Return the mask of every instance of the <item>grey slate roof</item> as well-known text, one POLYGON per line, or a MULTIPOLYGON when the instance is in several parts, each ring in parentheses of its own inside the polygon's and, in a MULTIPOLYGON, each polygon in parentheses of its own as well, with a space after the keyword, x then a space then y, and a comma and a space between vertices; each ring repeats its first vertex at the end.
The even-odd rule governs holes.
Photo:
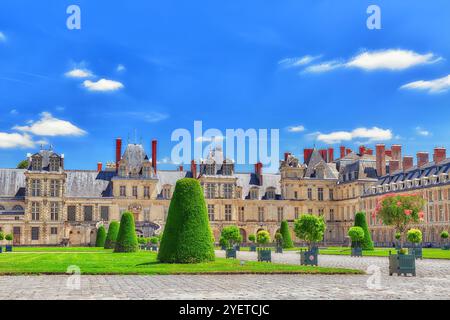
POLYGON ((338 179, 338 172, 334 163, 326 163, 318 151, 318 150, 314 149, 311 155, 307 164, 307 168, 305 172, 305 178, 319 178, 319 176, 319 170, 323 169, 323 177, 320 178, 327 179, 338 179))
POLYGON ((115 174, 115 172, 110 172, 106 171, 100 172, 95 171, 71 170, 67 170, 66 191, 66 195, 69 197, 112 197, 112 192, 111 179, 115 174))
POLYGON ((129 167, 132 172, 135 170, 138 172, 141 170, 143 162, 148 159, 148 157, 145 152, 144 147, 140 144, 128 144, 122 157, 122 159, 126 160, 129 167))
POLYGON ((23 197, 25 194, 25 180, 24 169, 0 169, 0 197, 23 197))

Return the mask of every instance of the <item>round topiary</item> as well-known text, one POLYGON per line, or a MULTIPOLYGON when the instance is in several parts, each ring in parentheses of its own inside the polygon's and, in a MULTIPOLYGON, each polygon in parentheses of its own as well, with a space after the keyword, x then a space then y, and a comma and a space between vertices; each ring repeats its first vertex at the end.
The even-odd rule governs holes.
POLYGON ((149 240, 151 244, 155 245, 158 244, 159 240, 158 237, 151 237, 149 240))
POLYGON ((135 224, 133 214, 129 212, 124 212, 121 219, 120 226, 115 246, 114 252, 136 252, 138 249, 138 243, 136 234, 135 229, 135 224))
POLYGON ((13 235, 11 234, 6 234, 4 238, 6 239, 4 240, 11 241, 13 240, 13 235))
POLYGON ((401 238, 401 233, 400 232, 396 232, 395 234, 395 238, 396 240, 400 240, 401 238))
POLYGON ((292 241, 288 223, 285 219, 281 223, 280 232, 282 236, 282 247, 286 249, 289 248, 293 248, 294 246, 293 242, 292 241))
POLYGON ((215 257, 213 238, 208 217, 206 204, 204 198, 203 191, 198 180, 190 178, 184 178, 177 181, 173 196, 171 200, 168 214, 163 236, 161 240, 158 258, 160 262, 169 263, 196 263, 208 261, 214 261, 215 257))
POLYGON ((407 240, 412 243, 416 244, 417 243, 421 243, 422 241, 422 232, 418 229, 410 229, 407 233, 407 240))
POLYGON ((266 230, 262 230, 258 232, 256 237, 257 239, 257 243, 261 245, 262 245, 266 244, 270 242, 270 236, 269 232, 265 231, 266 230))
POLYGON ((255 234, 251 234, 248 236, 248 240, 253 243, 257 242, 256 241, 256 236, 255 234))
POLYGON ((3 232, 0 232, 0 241, 5 239, 3 238, 5 237, 3 232))
POLYGON ((364 239, 361 243, 361 246, 363 250, 374 250, 374 247, 370 232, 369 231, 366 219, 365 214, 364 212, 357 212, 355 216, 355 221, 354 226, 356 227, 360 227, 363 229, 364 233, 364 239))
POLYGON ((220 238, 222 238, 226 241, 224 243, 226 247, 230 248, 237 244, 240 244, 242 241, 242 237, 240 233, 239 228, 236 226, 227 226, 222 229, 220 238))
POLYGON ((98 247, 104 247, 106 239, 106 231, 103 225, 101 225, 98 229, 97 231, 96 242, 95 246, 98 247))
POLYGON ((442 231, 440 235, 441 238, 444 239, 444 240, 449 238, 449 233, 446 231, 442 231))
POLYGON ((106 249, 114 249, 118 234, 119 230, 119 223, 116 221, 111 221, 109 225, 108 231, 105 242, 104 247, 106 249))
POLYGON ((351 238, 353 247, 359 247, 361 243, 364 239, 364 232, 362 228, 360 227, 351 227, 348 232, 348 236, 351 238))

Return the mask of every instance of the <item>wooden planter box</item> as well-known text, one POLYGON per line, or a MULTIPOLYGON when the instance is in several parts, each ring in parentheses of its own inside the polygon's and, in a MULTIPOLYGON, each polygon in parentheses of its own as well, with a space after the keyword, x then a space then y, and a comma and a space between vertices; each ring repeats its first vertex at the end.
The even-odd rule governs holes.
POLYGON ((251 245, 250 248, 251 253, 252 252, 256 252, 256 245, 251 245))
POLYGON ((415 255, 409 254, 392 254, 389 251, 389 275, 397 274, 398 276, 403 275, 407 276, 409 274, 416 277, 415 259, 415 255))
POLYGON ((233 249, 226 249, 226 257, 227 259, 232 258, 236 259, 236 249, 232 248, 233 249))
POLYGON ((258 248, 257 252, 258 254, 258 261, 263 262, 263 261, 267 262, 271 262, 271 252, 272 252, 270 248, 258 248))
POLYGON ((12 252, 13 248, 13 246, 11 245, 6 245, 5 248, 5 252, 12 252))
POLYGON ((408 248, 408 254, 413 255, 414 255, 416 259, 421 259, 421 260, 423 259, 422 254, 422 247, 414 247, 412 248, 408 248))
POLYGON ((310 251, 300 251, 300 259, 301 265, 306 265, 317 266, 318 264, 318 255, 317 250, 312 250, 310 251))
POLYGON ((351 257, 362 257, 362 248, 360 247, 352 247, 351 250, 351 257))
POLYGON ((283 253, 283 248, 281 246, 277 246, 276 249, 276 253, 283 253))

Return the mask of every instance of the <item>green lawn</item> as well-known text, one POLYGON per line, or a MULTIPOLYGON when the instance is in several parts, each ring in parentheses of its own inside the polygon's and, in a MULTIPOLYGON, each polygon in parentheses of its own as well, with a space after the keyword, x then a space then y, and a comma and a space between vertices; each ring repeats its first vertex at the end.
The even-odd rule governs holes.
POLYGON ((112 248, 111 250, 106 250, 100 247, 20 247, 17 246, 13 247, 14 252, 101 252, 103 253, 112 252, 112 248))
POLYGON ((82 274, 145 274, 149 275, 156 274, 214 274, 277 273, 282 274, 286 273, 301 274, 361 274, 363 271, 338 268, 310 267, 297 265, 278 264, 248 261, 241 265, 239 260, 219 258, 214 262, 194 264, 166 264, 158 263, 156 259, 156 253, 143 251, 135 253, 113 253, 109 250, 97 249, 104 251, 91 253, 70 251, 52 252, 38 252, 38 248, 33 248, 35 252, 23 253, 0 253, 0 275, 13 274, 65 274, 68 266, 75 265, 79 267, 82 274))

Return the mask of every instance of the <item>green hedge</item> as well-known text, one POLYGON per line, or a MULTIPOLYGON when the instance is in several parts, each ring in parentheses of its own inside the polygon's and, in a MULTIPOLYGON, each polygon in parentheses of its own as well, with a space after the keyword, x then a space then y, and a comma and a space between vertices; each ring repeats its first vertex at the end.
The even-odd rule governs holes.
POLYGON ((118 234, 119 230, 119 223, 116 221, 111 221, 109 225, 108 231, 105 242, 104 248, 107 249, 114 249, 118 234))
POLYGON ((361 246, 363 250, 374 250, 374 247, 370 232, 369 231, 366 219, 365 212, 357 212, 355 216, 355 221, 354 226, 363 228, 364 234, 364 239, 361 243, 361 246))
POLYGON ((115 247, 114 252, 136 252, 138 249, 138 242, 135 230, 135 226, 134 217, 132 213, 128 212, 124 212, 121 219, 120 226, 115 247))
POLYGON ((289 248, 293 248, 294 246, 293 242, 292 241, 288 223, 285 219, 281 223, 280 232, 282 236, 282 243, 283 243, 282 247, 286 249, 289 248))
POLYGON ((106 239, 106 231, 103 225, 101 225, 98 229, 97 231, 96 242, 95 246, 98 247, 104 247, 106 239))
POLYGON ((213 261, 215 258, 213 238, 208 218, 206 205, 203 194, 203 191, 197 179, 185 178, 177 181, 173 196, 171 200, 166 223, 158 254, 159 261, 166 263, 197 263, 207 261, 213 261))

